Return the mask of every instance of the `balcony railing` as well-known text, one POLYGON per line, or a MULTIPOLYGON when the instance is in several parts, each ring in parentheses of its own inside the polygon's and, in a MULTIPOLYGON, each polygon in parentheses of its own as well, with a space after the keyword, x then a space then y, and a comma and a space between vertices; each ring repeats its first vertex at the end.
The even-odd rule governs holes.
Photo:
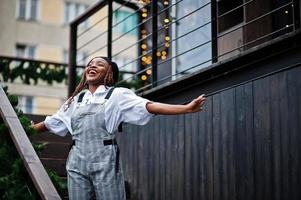
POLYGON ((129 81, 141 81, 140 87, 135 89, 137 93, 142 92, 187 75, 216 63, 233 57, 269 41, 295 31, 300 28, 300 5, 298 0, 276 2, 271 0, 259 1, 250 0, 246 1, 227 1, 223 0, 215 1, 204 0, 200 1, 166 0, 152 1, 148 0, 136 1, 100 1, 71 23, 70 41, 69 74, 70 85, 69 93, 75 89, 75 82, 72 77, 75 72, 76 63, 97 56, 107 56, 118 62, 120 70, 132 71, 132 75, 123 77, 119 83, 125 83, 129 81), (80 26, 83 22, 90 24, 87 29, 80 26), (85 56, 78 59, 78 54, 85 51, 85 56))
MULTIPOLYGON (((17 91, 13 91, 13 93, 20 96, 24 96, 24 100, 23 97, 19 98, 19 105, 26 113, 35 114, 47 114, 54 113, 58 108, 57 101, 65 101, 67 96, 68 72, 67 64, 63 63, 45 61, 41 60, 4 56, 0 56, 0 81, 8 83, 13 83, 18 88, 17 91), (41 97, 40 99, 50 98, 54 100, 54 103, 44 104, 31 103, 25 102, 28 97, 33 102, 35 97, 41 97), (26 90, 35 90, 35 92, 31 91, 23 91, 26 90), (28 85, 28 87, 23 85, 28 85)), ((130 88, 139 88, 141 85, 141 81, 129 81, 118 84, 122 86, 130 88)), ((81 78, 84 66, 78 65, 73 79, 78 83, 81 78)), ((120 73, 120 78, 130 76, 131 76, 135 73, 121 70, 120 73)))

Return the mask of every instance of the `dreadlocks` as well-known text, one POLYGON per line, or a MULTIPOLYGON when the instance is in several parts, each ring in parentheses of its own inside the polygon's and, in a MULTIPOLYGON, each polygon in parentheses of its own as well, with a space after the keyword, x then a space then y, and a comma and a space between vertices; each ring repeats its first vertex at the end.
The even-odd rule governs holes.
MULTIPOLYGON (((78 94, 84 89, 88 88, 88 85, 85 74, 85 71, 84 71, 81 79, 75 90, 71 96, 67 101, 66 105, 64 109, 64 111, 67 111, 71 104, 74 100, 74 97, 78 94)), ((106 88, 114 85, 115 82, 113 78, 113 75, 111 63, 108 59, 109 58, 103 57, 98 56, 93 58, 88 62, 87 66, 96 58, 101 58, 105 60, 108 64, 109 67, 106 74, 104 78, 104 85, 106 88)))

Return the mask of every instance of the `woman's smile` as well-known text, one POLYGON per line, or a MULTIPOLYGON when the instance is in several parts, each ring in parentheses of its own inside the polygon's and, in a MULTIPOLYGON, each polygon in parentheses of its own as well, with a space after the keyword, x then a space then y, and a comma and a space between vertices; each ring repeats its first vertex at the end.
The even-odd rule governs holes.
POLYGON ((107 63, 104 59, 100 58, 96 58, 92 60, 85 69, 86 78, 88 83, 91 84, 103 84, 105 75, 106 75, 108 68, 109 67, 107 63))

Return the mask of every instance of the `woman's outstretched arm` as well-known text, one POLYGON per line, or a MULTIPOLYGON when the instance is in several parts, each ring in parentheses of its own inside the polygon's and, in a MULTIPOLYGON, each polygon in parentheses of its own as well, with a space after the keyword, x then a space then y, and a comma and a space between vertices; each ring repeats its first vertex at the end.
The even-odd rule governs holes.
POLYGON ((147 103, 146 107, 149 112, 155 114, 171 115, 188 113, 192 113, 196 112, 201 111, 206 99, 204 96, 205 95, 200 95, 200 96, 193 100, 189 103, 185 105, 175 105, 162 103, 152 102, 147 103))
POLYGON ((45 126, 44 122, 42 122, 35 124, 32 122, 31 127, 37 131, 39 133, 43 132, 48 131, 47 127, 45 126))

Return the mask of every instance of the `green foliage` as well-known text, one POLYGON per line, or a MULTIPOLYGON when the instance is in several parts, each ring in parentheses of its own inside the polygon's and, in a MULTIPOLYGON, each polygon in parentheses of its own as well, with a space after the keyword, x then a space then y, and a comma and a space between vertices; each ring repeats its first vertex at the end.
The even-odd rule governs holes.
POLYGON ((33 61, 17 61, 6 59, 0 59, 0 73, 2 73, 3 80, 6 82, 11 81, 9 82, 14 82, 17 78, 21 79, 23 83, 28 84, 37 84, 39 79, 40 80, 44 81, 51 85, 55 81, 61 83, 67 80, 66 69, 66 65, 62 64, 54 64, 44 63, 33 61))
MULTIPOLYGON (((0 58, 0 73, 2 76, 4 82, 15 82, 17 78, 21 79, 22 83, 27 84, 37 84, 39 80, 47 83, 50 85, 55 82, 60 83, 67 83, 67 68, 66 64, 56 64, 44 63, 36 61, 25 61, 27 60, 19 61, 12 60, 10 59, 0 58)), ((126 81, 122 81, 115 86, 121 87, 125 87, 131 89, 137 89, 142 87, 146 82, 142 81, 137 75, 134 79, 126 81)), ((123 80, 125 74, 129 74, 126 72, 120 71, 119 80, 123 80)), ((79 83, 81 79, 81 75, 77 75, 76 82, 79 83)))
MULTIPOLYGON (((33 184, 17 151, 8 131, 8 129, 5 125, 2 118, 0 116, 0 199, 7 200, 14 200, 18 199, 27 200, 32 200, 39 199, 39 196, 33 184)), ((15 96, 7 94, 11 103, 14 107, 18 117, 25 131, 29 137, 35 136, 36 132, 33 128, 30 127, 30 120, 25 116, 21 110, 16 108, 18 100, 15 96)), ((60 194, 65 194, 67 190, 66 183, 62 181, 60 177, 54 172, 48 169, 47 171, 53 183, 57 189, 60 194)), ((35 150, 38 154, 42 151, 46 144, 35 144, 34 142, 33 146, 35 150)), ((5 92, 7 93, 7 88, 4 88, 5 92)))
MULTIPOLYGON (((134 79, 130 81, 121 81, 114 86, 119 87, 123 87, 131 89, 138 89, 142 87, 146 83, 139 78, 135 77, 134 78, 134 79)), ((123 78, 125 74, 124 72, 120 72, 119 75, 119 80, 123 80, 123 78)))

